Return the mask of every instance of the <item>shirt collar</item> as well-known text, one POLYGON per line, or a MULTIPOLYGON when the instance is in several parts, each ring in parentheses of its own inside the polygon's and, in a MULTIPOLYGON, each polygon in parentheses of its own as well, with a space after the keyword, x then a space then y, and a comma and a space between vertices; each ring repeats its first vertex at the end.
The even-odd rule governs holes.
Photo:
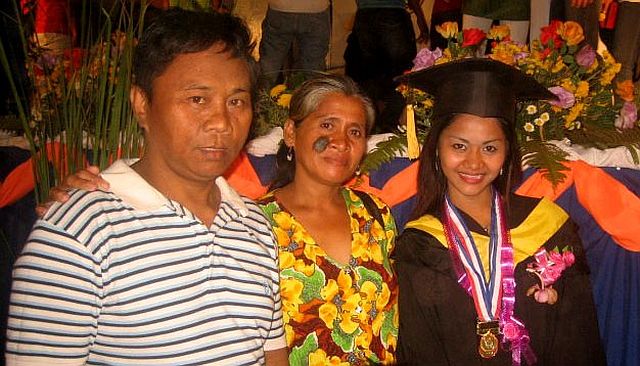
MULTIPOLYGON (((111 191, 126 203, 139 210, 149 211, 158 209, 164 206, 173 207, 172 201, 162 194, 130 167, 140 159, 122 159, 115 162, 100 175, 110 184, 111 191)), ((221 203, 225 203, 229 205, 243 217, 249 215, 249 210, 243 199, 228 183, 222 176, 215 178, 215 183, 220 190, 221 194, 221 203)))

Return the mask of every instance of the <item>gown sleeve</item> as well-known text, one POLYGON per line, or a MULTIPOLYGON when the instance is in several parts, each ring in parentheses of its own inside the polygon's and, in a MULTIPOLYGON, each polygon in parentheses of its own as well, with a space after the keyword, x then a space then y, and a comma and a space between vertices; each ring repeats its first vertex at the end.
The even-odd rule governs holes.
POLYGON ((398 365, 418 365, 427 363, 431 365, 438 365, 447 364, 441 337, 438 333, 438 312, 436 307, 422 305, 422 299, 431 298, 436 289, 433 285, 438 282, 436 278, 439 274, 428 269, 424 264, 411 259, 428 249, 426 245, 427 240, 436 240, 427 234, 416 230, 406 229, 398 239, 395 256, 396 260, 396 268, 399 280, 399 306, 400 322, 397 355, 398 365))

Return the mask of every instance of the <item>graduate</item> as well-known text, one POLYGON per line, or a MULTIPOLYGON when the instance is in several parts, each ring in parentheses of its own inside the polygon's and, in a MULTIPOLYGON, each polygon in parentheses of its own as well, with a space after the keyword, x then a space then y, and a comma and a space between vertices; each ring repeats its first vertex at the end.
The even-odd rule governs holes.
POLYGON ((601 345, 585 253, 573 223, 561 208, 549 200, 524 197, 510 193, 521 177, 521 161, 515 133, 516 108, 518 100, 553 99, 553 95, 533 79, 513 67, 493 60, 472 58, 442 64, 401 76, 399 81, 429 93, 435 98, 431 129, 425 140, 419 163, 417 205, 412 218, 398 239, 394 255, 400 290, 399 299, 400 323, 397 358, 401 365, 606 365, 601 345))

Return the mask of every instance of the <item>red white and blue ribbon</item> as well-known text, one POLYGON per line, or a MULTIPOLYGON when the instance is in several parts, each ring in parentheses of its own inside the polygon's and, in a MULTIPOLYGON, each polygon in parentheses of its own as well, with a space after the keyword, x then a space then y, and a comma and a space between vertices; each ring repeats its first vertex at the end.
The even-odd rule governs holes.
MULTIPOLYGON (((491 230, 489 246, 489 263, 488 278, 479 253, 471 234, 460 214, 447 195, 445 199, 445 233, 450 243, 450 249, 454 251, 457 257, 464 268, 466 282, 463 286, 473 297, 478 317, 483 322, 497 320, 500 303, 501 293, 502 274, 500 249, 503 241, 499 230, 491 230)), ((491 227, 495 229, 499 215, 492 214, 491 227)), ((493 211, 497 207, 493 203, 493 211)))
POLYGON ((473 238, 459 212, 451 202, 449 196, 445 196, 443 215, 443 223, 445 235, 449 244, 450 253, 459 283, 473 299, 478 317, 481 321, 499 320, 503 346, 512 352, 512 363, 516 366, 521 365, 522 356, 530 366, 536 362, 536 357, 529 344, 530 339, 524 324, 514 316, 515 288, 513 248, 507 226, 506 217, 501 196, 496 190, 492 188, 492 208, 489 249, 489 278, 487 282, 483 265, 473 238))

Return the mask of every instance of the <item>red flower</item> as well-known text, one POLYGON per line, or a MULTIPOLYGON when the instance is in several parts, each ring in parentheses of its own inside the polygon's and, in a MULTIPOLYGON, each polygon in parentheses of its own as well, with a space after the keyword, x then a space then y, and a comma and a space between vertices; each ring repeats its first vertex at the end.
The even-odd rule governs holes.
POLYGON ((551 39, 553 41, 554 49, 559 49, 562 45, 562 40, 558 34, 558 30, 562 24, 560 21, 554 20, 547 26, 541 28, 540 40, 543 46, 546 47, 551 39))
POLYGON ((468 29, 463 29, 463 40, 462 47, 479 45, 486 37, 485 32, 480 29, 476 28, 472 28, 468 29))

